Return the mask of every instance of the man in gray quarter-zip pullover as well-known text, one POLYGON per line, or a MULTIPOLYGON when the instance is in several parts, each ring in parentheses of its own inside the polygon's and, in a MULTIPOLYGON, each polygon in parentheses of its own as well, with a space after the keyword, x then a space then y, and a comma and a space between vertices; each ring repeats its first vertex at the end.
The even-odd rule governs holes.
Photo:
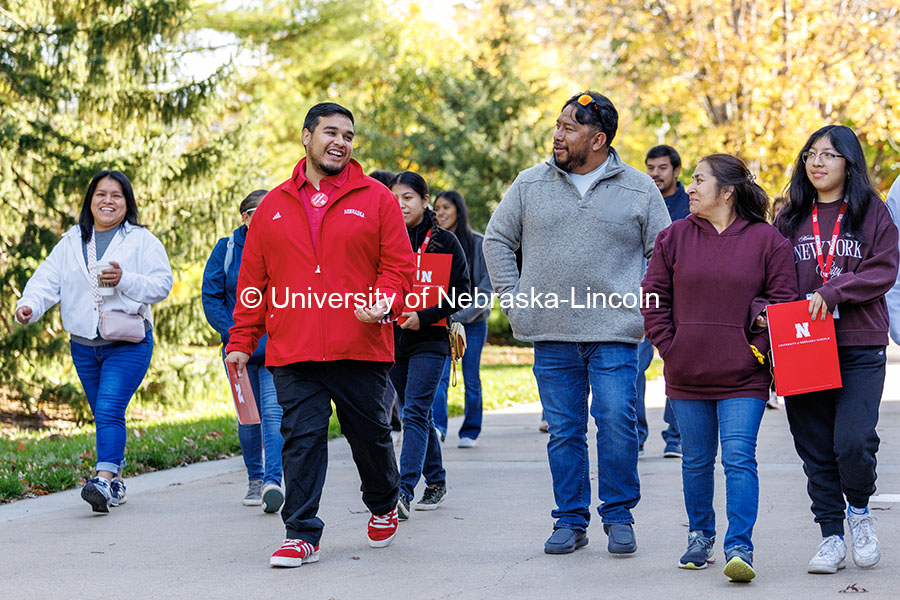
POLYGON ((599 512, 609 539, 608 548, 611 553, 626 554, 636 550, 631 511, 641 498, 637 469, 638 442, 635 409, 638 344, 643 336, 640 284, 644 259, 650 257, 657 234, 671 223, 662 195, 649 176, 625 164, 610 145, 617 131, 618 115, 610 100, 596 92, 588 92, 570 97, 557 120, 551 161, 520 172, 493 215, 486 230, 483 248, 492 283, 517 339, 534 342, 535 360, 534 371, 550 435, 548 453, 556 504, 554 531, 545 544, 545 553, 564 554, 586 545, 591 499, 587 440, 588 391, 593 392, 589 410, 597 423, 599 512), (522 271, 517 271, 515 253, 521 247, 522 271))

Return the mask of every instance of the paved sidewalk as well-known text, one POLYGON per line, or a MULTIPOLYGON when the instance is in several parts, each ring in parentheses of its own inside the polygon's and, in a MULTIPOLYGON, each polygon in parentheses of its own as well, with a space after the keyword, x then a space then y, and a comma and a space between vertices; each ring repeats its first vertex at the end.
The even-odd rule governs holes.
MULTIPOLYGON (((539 405, 529 405, 487 414, 478 449, 456 449, 455 420, 443 451, 449 486, 449 497, 437 512, 414 512, 388 549, 370 549, 364 539, 368 515, 359 498, 359 482, 344 439, 331 442, 329 471, 320 515, 326 523, 320 563, 282 570, 268 568, 268 557, 280 544, 284 532, 280 518, 240 504, 246 485, 240 458, 131 478, 128 503, 106 516, 94 516, 75 491, 0 506, 0 599, 143 598, 251 599, 262 598, 336 599, 451 599, 680 598, 846 598, 838 593, 852 586, 869 591, 863 598, 900 598, 900 504, 874 504, 883 551, 881 564, 866 571, 852 566, 834 576, 808 576, 804 569, 820 538, 809 510, 802 470, 792 446, 783 410, 766 411, 758 451, 761 477, 760 516, 755 532, 757 580, 748 585, 729 584, 722 573, 721 545, 717 545, 717 564, 702 572, 675 568, 687 537, 678 459, 662 459, 661 385, 655 382, 648 391, 651 434, 640 467, 643 498, 635 512, 638 552, 630 557, 613 557, 606 552, 606 537, 594 512, 589 546, 571 555, 545 556, 541 547, 551 531, 553 501, 545 449, 547 436, 538 431, 539 405)), ((879 492, 900 495, 900 401, 900 364, 890 364, 880 428, 879 492)), ((725 530, 724 481, 719 467, 716 493, 720 540, 725 530)))

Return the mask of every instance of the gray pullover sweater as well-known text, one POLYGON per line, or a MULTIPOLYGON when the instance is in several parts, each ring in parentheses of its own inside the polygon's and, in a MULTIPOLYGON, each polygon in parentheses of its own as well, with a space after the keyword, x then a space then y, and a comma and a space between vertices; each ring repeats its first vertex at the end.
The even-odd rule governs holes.
POLYGON ((485 233, 483 249, 492 284, 517 339, 524 341, 608 342, 639 343, 643 336, 643 321, 640 311, 640 287, 646 259, 650 258, 657 234, 671 223, 667 209, 660 193, 650 177, 623 162, 611 147, 606 172, 581 196, 566 174, 551 161, 520 172, 493 214, 485 233), (515 251, 522 247, 522 273, 517 272, 515 251))

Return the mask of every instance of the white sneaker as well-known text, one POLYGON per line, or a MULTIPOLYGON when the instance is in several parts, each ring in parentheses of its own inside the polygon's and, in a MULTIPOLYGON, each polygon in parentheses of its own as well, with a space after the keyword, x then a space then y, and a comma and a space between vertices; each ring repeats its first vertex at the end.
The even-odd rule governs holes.
POLYGON ((477 440, 472 438, 466 437, 461 437, 458 444, 458 448, 475 448, 477 445, 477 440))
POLYGON ((876 565, 880 559, 880 548, 879 541, 873 527, 873 519, 870 513, 862 514, 856 514, 848 510, 847 519, 850 531, 852 553, 853 559, 857 566, 864 568, 876 565))
POLYGON ((845 568, 846 545, 843 539, 837 535, 833 535, 823 539, 819 545, 816 554, 810 561, 808 567, 808 573, 819 574, 834 574, 839 570, 845 568))

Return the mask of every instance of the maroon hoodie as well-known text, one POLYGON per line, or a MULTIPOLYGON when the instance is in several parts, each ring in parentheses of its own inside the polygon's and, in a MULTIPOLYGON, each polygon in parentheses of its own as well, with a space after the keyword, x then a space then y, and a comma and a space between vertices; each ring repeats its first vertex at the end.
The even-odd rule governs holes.
POLYGON ((769 349, 768 331, 750 327, 766 305, 795 300, 797 296, 797 281, 789 242, 773 227, 765 223, 751 223, 739 217, 720 234, 707 220, 691 215, 659 233, 643 284, 645 333, 663 357, 667 396, 678 399, 718 399, 740 397, 767 398, 771 377, 768 364, 761 364, 750 347, 752 343, 764 356, 769 349), (659 294, 658 308, 654 298, 648 294, 659 294))
MULTIPOLYGON (((824 283, 817 261, 811 215, 803 221, 791 237, 799 287, 799 299, 805 298, 806 294, 819 291, 831 312, 836 304, 839 310, 839 318, 834 321, 838 346, 888 345, 889 320, 884 295, 895 284, 898 267, 898 232, 884 203, 873 198, 866 212, 859 235, 842 232, 837 241, 829 281, 824 283)), ((834 228, 842 202, 818 203, 818 216, 824 263, 827 259, 834 228)), ((782 226, 781 220, 776 220, 776 226, 782 226)))

